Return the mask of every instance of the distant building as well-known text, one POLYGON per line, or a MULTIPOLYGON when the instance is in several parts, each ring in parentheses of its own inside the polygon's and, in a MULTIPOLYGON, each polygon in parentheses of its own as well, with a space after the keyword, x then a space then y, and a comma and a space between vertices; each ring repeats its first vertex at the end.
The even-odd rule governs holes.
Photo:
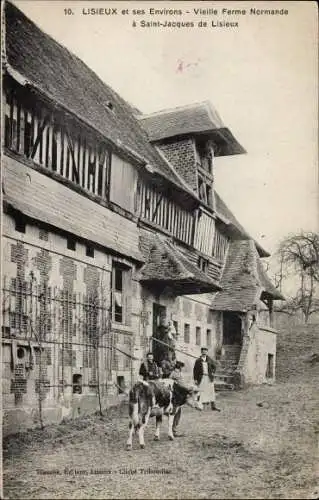
POLYGON ((4 434, 38 424, 41 417, 45 423, 81 414, 115 402, 136 378, 141 360, 150 347, 158 359, 166 352, 168 326, 171 330, 177 357, 186 362, 186 372, 190 377, 194 359, 205 344, 213 356, 222 349, 220 380, 231 381, 235 373, 244 382, 258 383, 275 378, 276 333, 272 326, 273 300, 282 298, 267 277, 260 260, 268 253, 247 234, 216 192, 214 180, 214 158, 245 152, 210 103, 206 102, 146 115, 139 114, 79 59, 43 32, 11 3, 4 5, 3 106, 3 292, 2 325, 4 434))

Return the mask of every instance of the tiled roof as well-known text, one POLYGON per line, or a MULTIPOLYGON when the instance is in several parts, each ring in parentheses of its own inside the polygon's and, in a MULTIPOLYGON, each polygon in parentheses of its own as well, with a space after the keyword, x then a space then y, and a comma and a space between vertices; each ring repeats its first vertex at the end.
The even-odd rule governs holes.
POLYGON ((212 309, 223 311, 246 311, 253 307, 262 291, 266 292, 275 299, 284 299, 276 288, 275 288, 267 277, 261 263, 253 240, 239 240, 231 242, 226 260, 225 266, 220 284, 222 288, 222 292, 217 292, 212 302, 212 309))
MULTIPOLYGON (((226 219, 228 223, 230 223, 238 232, 241 238, 251 239, 251 237, 244 228, 239 222, 216 191, 215 192, 216 212, 222 219, 226 219)), ((268 257, 269 253, 257 242, 255 242, 258 252, 261 257, 268 257)))
POLYGON ((274 299, 283 300, 285 300, 285 298, 273 284, 267 275, 266 271, 265 271, 261 261, 257 258, 257 269, 260 283, 264 291, 273 296, 274 299))
POLYGON ((149 231, 141 229, 140 238, 140 248, 147 263, 141 269, 138 277, 140 281, 166 286, 171 286, 177 289, 181 288, 184 294, 204 293, 219 290, 219 285, 193 264, 167 239, 149 231))
MULTIPOLYGON (((7 68, 22 76, 28 84, 42 92, 56 103, 66 108, 119 147, 127 148, 153 167, 149 171, 160 175, 174 184, 180 190, 193 198, 197 204, 198 200, 196 195, 160 152, 150 142, 147 134, 142 126, 148 118, 143 115, 141 120, 137 111, 108 86, 82 61, 40 29, 10 2, 5 2, 6 43, 5 52, 7 68), (111 102, 112 109, 108 108, 111 102)), ((208 125, 210 130, 219 130, 224 138, 230 137, 219 116, 208 102, 156 113, 158 123, 167 124, 176 129, 178 123, 182 126, 183 134, 189 125, 197 131, 202 132, 208 125)), ((239 235, 249 238, 249 236, 227 207, 216 193, 216 206, 218 214, 225 218, 239 231, 239 235)), ((241 148, 232 136, 228 147, 241 148)), ((258 249, 263 257, 269 255, 257 244, 258 249)))
MULTIPOLYGON (((135 115, 132 106, 125 101, 110 87, 103 82, 86 64, 39 28, 9 1, 5 3, 6 42, 5 53, 7 70, 13 75, 19 75, 24 78, 24 83, 44 93, 49 99, 73 113, 116 145, 134 153, 151 165, 153 170, 169 180, 185 191, 188 191, 176 173, 149 142, 146 134, 135 115)), ((194 194, 189 190, 189 194, 194 194)))
POLYGON ((226 155, 246 153, 244 149, 237 141, 228 128, 226 128, 217 112, 213 107, 209 101, 203 102, 153 113, 146 115, 139 115, 137 116, 147 133, 151 141, 160 141, 169 138, 184 135, 203 133, 212 134, 221 146, 221 154, 226 155))

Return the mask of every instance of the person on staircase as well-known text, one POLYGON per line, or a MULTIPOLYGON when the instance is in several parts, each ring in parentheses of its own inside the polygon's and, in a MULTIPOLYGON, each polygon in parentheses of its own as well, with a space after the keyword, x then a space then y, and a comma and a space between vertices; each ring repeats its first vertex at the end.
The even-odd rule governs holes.
POLYGON ((208 356, 208 349, 205 347, 201 347, 201 355, 195 362, 193 370, 193 376, 195 384, 198 386, 200 393, 199 399, 199 403, 204 406, 210 404, 211 410, 220 412, 221 411, 216 405, 216 400, 214 384, 214 374, 216 370, 216 364, 213 359, 208 356))
POLYGON ((170 378, 171 374, 175 368, 176 360, 175 354, 173 350, 169 349, 165 357, 162 361, 161 363, 162 377, 163 379, 167 379, 170 378))

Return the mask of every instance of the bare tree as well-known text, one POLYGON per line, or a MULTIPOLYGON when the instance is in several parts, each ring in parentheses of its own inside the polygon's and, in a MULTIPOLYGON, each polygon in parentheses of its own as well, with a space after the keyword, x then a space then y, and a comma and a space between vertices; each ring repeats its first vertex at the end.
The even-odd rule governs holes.
POLYGON ((319 283, 319 234, 312 232, 301 232, 301 233, 289 236, 283 240, 279 247, 277 254, 280 261, 280 270, 276 281, 280 288, 284 280, 292 276, 296 276, 298 283, 297 290, 294 296, 284 304, 284 308, 288 311, 294 311, 301 310, 303 314, 305 322, 307 323, 311 315, 315 312, 319 311, 319 301, 316 294, 317 294, 319 283))

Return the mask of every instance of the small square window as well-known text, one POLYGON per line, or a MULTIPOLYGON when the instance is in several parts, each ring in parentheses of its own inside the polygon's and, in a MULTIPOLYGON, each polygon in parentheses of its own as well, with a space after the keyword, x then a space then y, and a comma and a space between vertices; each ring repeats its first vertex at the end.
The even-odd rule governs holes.
POLYGON ((209 268, 209 261, 206 259, 200 256, 198 259, 198 265, 199 269, 205 273, 207 273, 209 268))
POLYGON ((44 229, 39 229, 39 239, 43 240, 44 241, 48 241, 48 231, 44 229))
POLYGON ((25 220, 22 216, 18 216, 16 217, 15 218, 15 230, 21 233, 25 233, 26 231, 26 224, 25 220))
POLYGON ((90 245, 86 245, 86 256, 91 257, 93 258, 94 256, 94 248, 90 245))
POLYGON ((72 237, 68 237, 67 240, 67 249, 74 251, 76 250, 76 240, 72 237))

